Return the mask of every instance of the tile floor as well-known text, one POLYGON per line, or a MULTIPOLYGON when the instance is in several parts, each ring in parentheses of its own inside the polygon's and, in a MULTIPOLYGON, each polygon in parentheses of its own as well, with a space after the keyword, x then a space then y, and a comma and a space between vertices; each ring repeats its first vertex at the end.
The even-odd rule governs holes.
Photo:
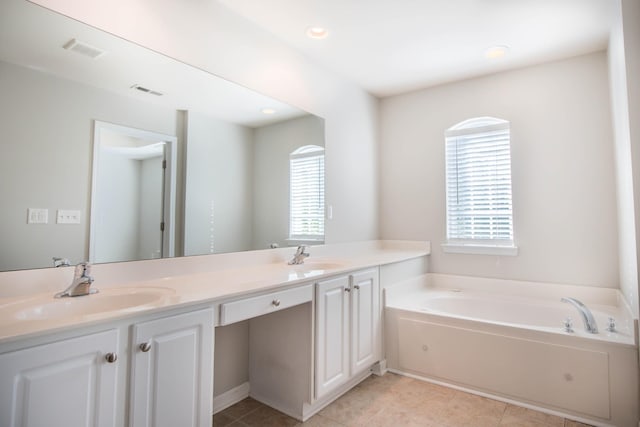
POLYGON ((298 421, 250 398, 244 400, 214 416, 213 427, 287 427, 291 426, 330 427, 360 426, 375 427, 495 427, 501 426, 518 427, 587 427, 584 424, 524 408, 398 375, 388 373, 381 377, 371 376, 360 384, 304 423, 298 421))

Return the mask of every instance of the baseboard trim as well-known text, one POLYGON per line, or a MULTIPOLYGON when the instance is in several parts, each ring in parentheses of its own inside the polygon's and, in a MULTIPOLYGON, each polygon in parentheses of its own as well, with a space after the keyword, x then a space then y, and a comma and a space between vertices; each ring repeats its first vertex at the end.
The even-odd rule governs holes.
POLYGON ((249 397, 250 387, 249 381, 244 383, 213 398, 213 414, 217 413, 235 404, 248 397, 249 397))

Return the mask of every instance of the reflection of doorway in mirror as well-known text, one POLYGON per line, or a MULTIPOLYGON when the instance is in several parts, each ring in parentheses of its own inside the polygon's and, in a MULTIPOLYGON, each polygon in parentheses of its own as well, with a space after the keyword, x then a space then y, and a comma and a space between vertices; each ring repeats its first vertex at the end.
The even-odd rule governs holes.
POLYGON ((90 258, 92 262, 111 262, 160 258, 173 255, 173 226, 167 220, 173 217, 175 182, 175 169, 171 160, 175 158, 175 137, 100 122, 96 122, 92 195, 90 258))

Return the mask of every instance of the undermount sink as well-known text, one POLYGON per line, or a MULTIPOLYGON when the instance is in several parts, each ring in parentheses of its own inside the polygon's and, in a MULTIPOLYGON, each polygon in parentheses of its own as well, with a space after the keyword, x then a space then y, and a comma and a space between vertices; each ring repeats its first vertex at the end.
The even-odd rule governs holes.
POLYGON ((19 302, 3 308, 7 314, 11 313, 10 317, 16 320, 46 320, 64 317, 85 316, 103 313, 109 311, 135 311, 145 306, 159 302, 168 295, 175 293, 173 289, 158 287, 145 287, 141 288, 110 288, 101 290, 97 293, 85 296, 58 298, 31 298, 26 301, 19 302))

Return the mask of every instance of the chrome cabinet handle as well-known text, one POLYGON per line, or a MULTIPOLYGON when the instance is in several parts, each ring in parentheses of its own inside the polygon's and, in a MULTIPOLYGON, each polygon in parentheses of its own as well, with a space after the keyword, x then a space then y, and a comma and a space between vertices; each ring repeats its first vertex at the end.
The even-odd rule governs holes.
POLYGON ((344 292, 351 292, 351 289, 348 287, 347 286, 344 290, 346 291, 344 292))
POLYGON ((281 302, 280 300, 276 299, 275 298, 272 302, 272 305, 276 307, 280 306, 281 302))
POLYGON ((109 363, 114 363, 117 359, 117 354, 112 352, 105 354, 105 360, 109 363))
POLYGON ((360 288, 360 286, 358 285, 354 285, 354 288, 357 290, 361 289, 360 288))
POLYGON ((149 342, 144 342, 139 345, 139 349, 143 352, 149 352, 151 348, 151 343, 149 342))

